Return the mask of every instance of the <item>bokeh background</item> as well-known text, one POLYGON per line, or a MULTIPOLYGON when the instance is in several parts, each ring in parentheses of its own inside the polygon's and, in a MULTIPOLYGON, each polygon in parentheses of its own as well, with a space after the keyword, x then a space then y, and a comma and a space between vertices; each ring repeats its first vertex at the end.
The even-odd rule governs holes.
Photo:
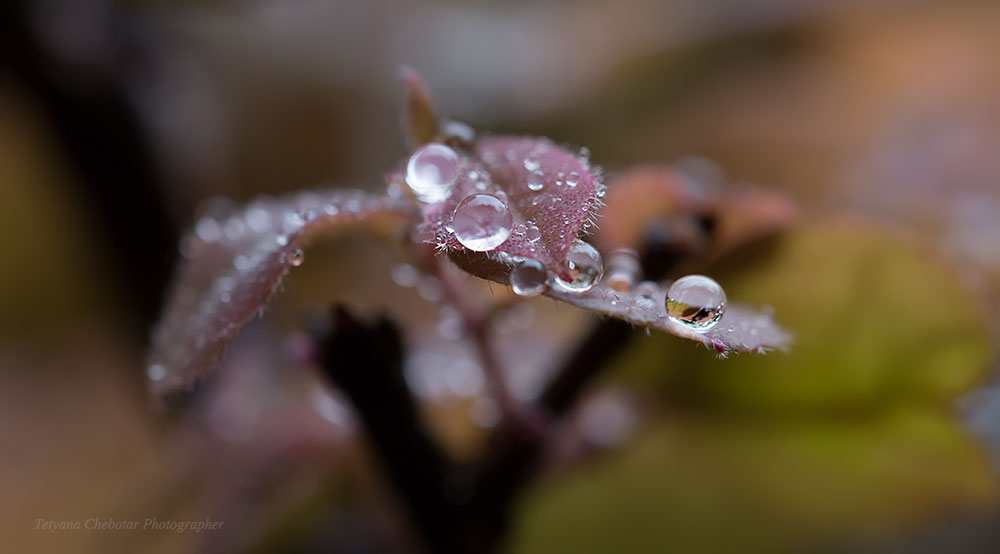
MULTIPOLYGON (((241 335, 203 401, 184 413, 165 416, 154 409, 145 389, 145 346, 178 256, 176 242, 211 197, 249 199, 326 185, 384 190, 383 174, 406 156, 397 68, 406 63, 425 75, 439 111, 483 130, 544 136, 589 149, 611 178, 631 166, 706 157, 725 170, 724 186, 750 185, 793 199, 800 217, 775 239, 705 263, 734 299, 769 306, 798 339, 790 352, 722 360, 673 336, 636 337, 573 420, 545 475, 520 502, 506 548, 514 552, 995 552, 1000 550, 1000 388, 995 379, 1000 258, 1000 5, 995 2, 624 0, 618 2, 158 1, 7 1, 0 25, 0 533, 9 552, 378 551, 409 548, 405 519, 373 465, 345 403, 294 356, 306 321, 334 300, 392 315, 407 324, 412 384, 441 439, 458 458, 475 456, 497 410, 481 398, 482 377, 431 282, 420 282, 394 249, 358 233, 317 246, 267 317, 241 335), (34 521, 96 519, 223 519, 222 533, 40 531, 34 521)), ((582 312, 541 299, 512 311, 499 331, 510 345, 513 389, 529 399, 549 366, 593 320, 582 312)))

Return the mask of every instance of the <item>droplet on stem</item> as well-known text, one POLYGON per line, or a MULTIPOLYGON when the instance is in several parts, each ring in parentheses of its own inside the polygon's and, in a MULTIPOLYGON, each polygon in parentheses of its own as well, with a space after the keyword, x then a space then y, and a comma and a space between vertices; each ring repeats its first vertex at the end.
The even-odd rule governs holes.
POLYGON ((457 153, 451 148, 442 144, 431 143, 421 147, 412 154, 407 164, 405 180, 407 184, 416 195, 420 201, 427 203, 438 202, 448 197, 461 169, 461 161, 457 153))
POLYGON ((495 196, 488 194, 474 194, 467 197, 459 203, 454 212, 451 224, 456 238, 462 245, 471 250, 481 252, 493 250, 507 240, 512 230, 512 216, 507 204, 495 196))
POLYGON ((567 281, 557 274, 554 280, 563 289, 572 292, 583 292, 591 289, 598 284, 603 274, 603 262, 599 253, 593 246, 577 238, 570 247, 565 260, 566 271, 572 280, 567 281))
POLYGON ((724 312, 726 303, 726 297, 723 289, 714 279, 701 275, 689 275, 679 279, 672 284, 668 290, 665 301, 668 317, 673 321, 686 326, 698 332, 703 332, 712 328, 721 318, 724 312))

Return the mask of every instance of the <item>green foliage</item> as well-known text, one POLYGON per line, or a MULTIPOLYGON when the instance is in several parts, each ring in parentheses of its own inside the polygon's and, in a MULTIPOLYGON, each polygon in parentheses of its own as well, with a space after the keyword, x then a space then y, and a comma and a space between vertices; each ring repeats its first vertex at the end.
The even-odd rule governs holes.
POLYGON ((718 276, 731 296, 759 302, 771 301, 797 339, 789 354, 745 355, 723 360, 665 335, 642 340, 613 377, 656 393, 665 410, 633 446, 543 484, 525 503, 511 546, 515 552, 715 552, 798 551, 818 544, 840 546, 915 524, 932 515, 971 509, 996 500, 997 484, 986 459, 950 413, 950 402, 985 374, 992 352, 976 299, 964 290, 951 268, 914 245, 862 225, 811 225, 788 234, 762 262, 718 276))

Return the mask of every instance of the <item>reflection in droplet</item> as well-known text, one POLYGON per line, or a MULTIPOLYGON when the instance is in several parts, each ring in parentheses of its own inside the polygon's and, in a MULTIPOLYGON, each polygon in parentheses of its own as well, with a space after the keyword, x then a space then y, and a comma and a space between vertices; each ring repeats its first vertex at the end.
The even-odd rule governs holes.
POLYGON ((698 332, 703 332, 712 328, 721 318, 724 312, 726 303, 726 297, 723 289, 717 282, 710 278, 702 275, 689 275, 679 279, 672 284, 668 290, 665 301, 668 317, 673 321, 684 325, 698 332))
POLYGON ((540 230, 536 225, 533 224, 526 228, 525 237, 530 242, 536 242, 540 239, 541 235, 540 230))
POLYGON ((540 295, 545 289, 546 281, 548 277, 547 272, 542 264, 536 260, 532 259, 525 259, 516 265, 510 275, 510 282, 513 290, 517 295, 525 297, 534 297, 540 295))
POLYGON ((566 270, 572 280, 566 281, 556 274, 555 281, 561 288, 571 292, 583 292, 591 289, 597 285, 603 275, 603 263, 599 252, 591 245, 577 238, 570 247, 565 260, 566 270))
POLYGON ((451 224, 456 238, 462 245, 471 250, 482 252, 493 250, 507 240, 512 230, 512 216, 508 207, 501 199, 489 194, 474 194, 467 197, 456 207, 451 224))
POLYGON ((420 201, 428 203, 438 202, 447 198, 459 174, 461 167, 461 161, 457 153, 449 147, 439 144, 432 143, 423 146, 416 150, 410 158, 407 165, 405 180, 420 201))

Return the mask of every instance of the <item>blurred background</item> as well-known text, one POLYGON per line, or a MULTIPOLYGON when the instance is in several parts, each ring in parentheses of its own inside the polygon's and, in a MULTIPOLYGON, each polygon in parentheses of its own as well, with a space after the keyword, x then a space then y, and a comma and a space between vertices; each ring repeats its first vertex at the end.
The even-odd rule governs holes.
MULTIPOLYGON (((631 166, 707 158, 723 169, 722 187, 752 186, 793 200, 800 216, 774 239, 695 266, 723 282, 729 298, 770 307, 797 339, 790 352, 722 360, 674 336, 637 336, 575 414, 543 477, 519 502, 505 549, 514 552, 1000 552, 1000 384, 995 380, 1000 263, 1000 5, 995 2, 624 0, 618 2, 274 1, 13 0, 0 7, 0 440, 0 533, 9 551, 55 552, 300 551, 411 551, 406 523, 365 448, 347 404, 294 356, 306 320, 336 300, 401 321, 410 349, 406 373, 436 434, 458 459, 473 458, 496 419, 496 406, 482 396, 483 377, 432 282, 421 280, 392 247, 357 233, 316 246, 266 317, 238 337, 203 400, 181 414, 160 415, 147 397, 144 355, 178 256, 177 241, 213 197, 244 203, 257 196, 332 185, 384 191, 384 175, 406 157, 398 67, 407 63, 424 74, 439 112, 490 132, 539 135, 589 150, 611 179, 631 166), (37 520, 225 520, 221 532, 40 531, 37 520)), ((515 394, 530 399, 551 366, 593 322, 586 313, 542 299, 521 305, 500 322, 515 394)))

